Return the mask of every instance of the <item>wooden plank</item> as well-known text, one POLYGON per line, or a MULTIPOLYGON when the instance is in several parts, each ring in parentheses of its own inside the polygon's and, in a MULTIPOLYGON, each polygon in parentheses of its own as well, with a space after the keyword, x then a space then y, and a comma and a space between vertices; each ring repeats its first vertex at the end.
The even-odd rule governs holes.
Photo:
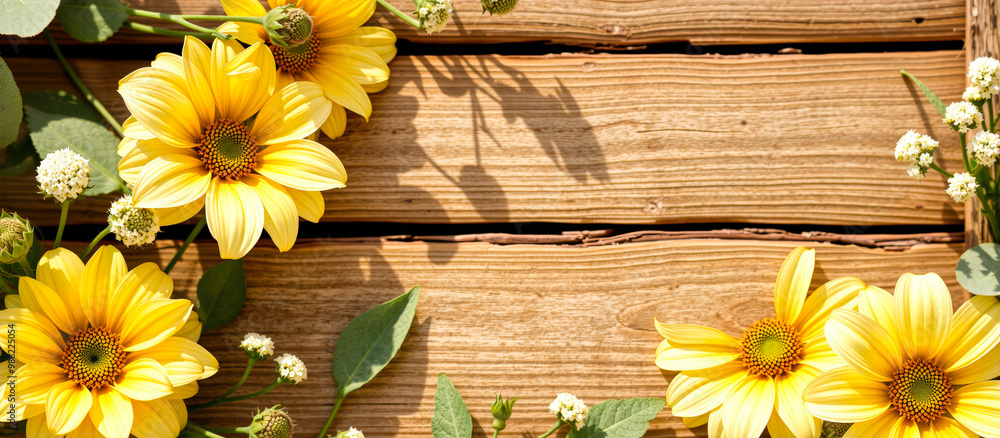
MULTIPOLYGON (((567 44, 603 45, 640 45, 654 43, 689 41, 696 45, 827 42, 952 41, 964 39, 965 3, 961 0, 909 0, 905 1, 817 0, 735 0, 720 2, 705 2, 693 0, 576 0, 522 1, 514 13, 505 17, 484 16, 479 0, 455 0, 455 20, 442 32, 430 36, 407 25, 380 7, 370 23, 390 27, 403 39, 424 43, 489 43, 543 41, 567 44)), ((127 2, 140 8, 175 14, 223 14, 220 2, 213 0, 148 0, 127 2)), ((110 41, 117 44, 175 43, 178 39, 125 31, 110 41)), ((393 4, 407 12, 414 8, 409 0, 391 0, 393 4)), ((80 44, 60 31, 63 43, 80 44)))
MULTIPOLYGON (((261 399, 194 413, 192 420, 214 427, 242 426, 254 408, 284 403, 298 423, 297 434, 312 436, 321 428, 335 399, 336 387, 329 370, 335 339, 354 316, 418 284, 423 288, 412 330, 395 361, 367 386, 349 395, 337 417, 333 430, 357 427, 371 437, 429 437, 437 372, 446 372, 463 394, 476 421, 475 436, 488 436, 491 418, 488 410, 496 391, 521 398, 505 433, 511 436, 538 436, 553 424, 546 407, 558 392, 570 391, 591 405, 606 398, 663 397, 670 377, 654 366, 651 358, 660 338, 653 328, 653 317, 670 322, 708 324, 736 336, 756 319, 773 315, 773 283, 781 262, 790 249, 801 244, 817 248, 817 272, 814 284, 849 274, 891 291, 900 273, 938 272, 949 283, 958 305, 961 292, 953 275, 961 244, 921 244, 901 253, 822 243, 708 240, 702 239, 636 243, 581 248, 550 245, 495 245, 480 243, 375 242, 353 243, 330 239, 300 242, 291 252, 280 254, 265 244, 245 258, 248 284, 247 300, 241 315, 233 322, 203 337, 203 344, 216 354, 223 367, 218 376, 203 382, 200 401, 226 390, 243 371, 246 356, 235 347, 245 332, 259 331, 274 338, 277 353, 295 353, 309 366, 309 378, 297 388, 283 386, 261 399)), ((193 289, 203 270, 218 262, 214 242, 195 243, 171 274, 175 281, 175 295, 194 298, 193 289)), ((649 437, 706 437, 704 428, 690 432, 666 410, 653 422, 649 437)), ((173 242, 158 242, 159 250, 126 251, 130 267, 149 260, 165 264, 173 254, 173 242)), ((246 392, 264 387, 273 380, 272 362, 267 361, 247 380, 246 392)))
MULTIPOLYGON (((969 0, 968 5, 968 16, 966 42, 968 40, 966 61, 970 62, 979 57, 1000 57, 1000 28, 998 28, 998 2, 994 0, 969 0)), ((1000 236, 993 236, 990 225, 986 217, 981 212, 982 206, 977 198, 973 198, 965 205, 966 219, 966 245, 970 248, 983 243, 995 242, 1000 236)), ((990 169, 994 177, 998 177, 995 169, 990 169)))
MULTIPOLYGON (((963 90, 963 51, 936 52, 765 56, 760 57, 576 55, 536 57, 465 56, 396 58, 389 89, 372 97, 376 111, 369 124, 354 116, 344 138, 324 142, 343 159, 350 177, 347 189, 328 192, 326 221, 368 221, 446 223, 543 221, 583 223, 784 223, 865 226, 880 224, 957 224, 963 221, 963 209, 944 193, 945 182, 935 173, 922 182, 908 178, 891 153, 897 138, 909 129, 916 129, 940 139, 945 168, 960 168, 958 142, 917 89, 898 75, 901 67, 919 77, 946 101, 957 100, 963 90)), ((77 60, 73 63, 87 84, 118 118, 125 118, 124 105, 115 90, 119 77, 148 63, 77 60)), ((5 180, 0 206, 16 210, 40 224, 56 224, 58 210, 37 196, 31 174, 5 180)), ((10 58, 9 62, 23 91, 71 87, 56 63, 50 60, 10 58)), ((102 223, 108 198, 80 201, 73 206, 73 222, 102 223)))

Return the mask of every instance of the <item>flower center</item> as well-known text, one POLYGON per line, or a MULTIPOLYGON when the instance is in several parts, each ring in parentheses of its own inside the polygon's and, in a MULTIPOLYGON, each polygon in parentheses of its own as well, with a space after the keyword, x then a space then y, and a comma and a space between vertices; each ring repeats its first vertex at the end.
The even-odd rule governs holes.
POLYGON ((5 248, 12 250, 15 242, 17 242, 23 238, 23 234, 27 231, 26 227, 21 222, 14 218, 13 217, 0 219, 0 248, 5 248))
POLYGON ((228 119, 221 119, 208 126, 199 141, 196 149, 207 170, 217 177, 237 181, 250 174, 257 164, 258 147, 247 126, 228 119))
POLYGON ((744 366, 753 374, 773 377, 789 371, 801 360, 804 347, 801 337, 793 327, 786 323, 775 318, 768 318, 755 322, 746 330, 738 345, 739 357, 743 362, 744 366))
POLYGON ((125 364, 126 354, 120 341, 119 336, 102 327, 84 329, 76 332, 67 341, 67 347, 64 351, 60 364, 70 379, 81 384, 89 389, 99 389, 114 383, 125 364))
POLYGON ((908 420, 921 423, 928 423, 943 415, 951 404, 953 395, 951 379, 940 366, 928 360, 922 359, 911 359, 893 373, 893 379, 888 386, 891 405, 898 411, 901 416, 908 420))
POLYGON ((270 48, 273 54, 277 68, 288 73, 293 74, 308 71, 313 65, 317 61, 320 48, 320 41, 314 33, 307 41, 296 46, 286 48, 272 43, 269 39, 265 40, 265 44, 270 48))

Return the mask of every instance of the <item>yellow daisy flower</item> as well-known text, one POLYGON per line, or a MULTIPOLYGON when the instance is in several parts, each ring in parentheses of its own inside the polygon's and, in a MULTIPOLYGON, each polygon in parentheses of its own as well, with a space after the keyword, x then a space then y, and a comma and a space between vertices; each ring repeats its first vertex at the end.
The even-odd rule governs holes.
POLYGON ((814 438, 819 436, 822 422, 806 413, 800 396, 808 383, 825 371, 842 365, 827 343, 822 329, 834 309, 854 307, 858 292, 868 287, 861 280, 851 277, 836 278, 808 294, 815 263, 815 250, 799 247, 791 252, 781 266, 775 286, 775 317, 756 321, 737 339, 721 331, 706 326, 656 323, 657 330, 665 339, 656 350, 656 366, 666 370, 681 372, 672 379, 665 398, 675 416, 682 417, 689 428, 709 424, 709 436, 713 438, 758 438, 766 427, 774 438, 814 438))
POLYGON ((848 365, 822 374, 806 388, 804 399, 807 410, 814 415, 828 421, 855 423, 844 436, 848 438, 874 437, 911 438, 995 437, 1000 436, 1000 404, 996 402, 1000 389, 1000 381, 990 380, 1000 375, 1000 301, 993 297, 975 296, 953 314, 951 297, 945 282, 937 274, 915 275, 907 273, 899 278, 894 296, 883 291, 862 293, 858 301, 859 311, 836 310, 826 326, 827 339, 834 351, 848 365))
POLYGON ((27 438, 46 438, 64 435, 68 438, 88 437, 124 438, 132 434, 139 438, 175 438, 187 421, 187 411, 183 399, 193 396, 198 390, 197 381, 215 375, 219 365, 216 359, 196 342, 200 326, 191 312, 192 303, 185 299, 170 299, 173 287, 172 280, 153 263, 142 264, 129 272, 122 254, 110 245, 97 250, 86 266, 72 251, 60 248, 46 252, 37 265, 37 280, 22 276, 19 281, 19 296, 5 301, 9 308, 0 312, 0 324, 13 324, 16 360, 21 363, 10 380, 0 388, 5 396, 15 394, 16 420, 27 419, 27 438), (16 385, 11 392, 10 381, 16 385))
POLYGON ((262 42, 245 49, 236 41, 215 40, 211 50, 202 42, 190 36, 184 41, 183 56, 162 52, 150 66, 128 74, 119 84, 119 91, 132 115, 123 126, 125 137, 119 147, 121 178, 134 187, 133 200, 137 207, 157 209, 163 226, 189 219, 204 206, 209 230, 218 242, 222 258, 241 258, 255 245, 264 228, 280 251, 290 250, 297 237, 299 216, 316 223, 325 210, 321 191, 345 186, 346 172, 337 156, 323 145, 304 138, 317 130, 330 113, 331 105, 318 85, 310 82, 293 82, 276 89, 274 58, 262 42))
MULTIPOLYGON (((376 0, 267 0, 271 9, 292 4, 306 12, 312 19, 312 33, 308 40, 296 46, 287 48, 273 43, 262 25, 238 22, 226 22, 217 29, 221 32, 230 34, 246 44, 264 43, 273 51, 278 71, 278 87, 296 80, 309 80, 319 85, 333 105, 333 109, 322 127, 323 133, 332 138, 342 135, 346 126, 345 108, 368 119, 373 109, 367 93, 379 92, 387 86, 390 71, 387 64, 396 56, 396 36, 388 29, 362 25, 370 19, 376 7, 376 0)), ((261 17, 268 13, 257 0, 221 0, 228 16, 261 17)))

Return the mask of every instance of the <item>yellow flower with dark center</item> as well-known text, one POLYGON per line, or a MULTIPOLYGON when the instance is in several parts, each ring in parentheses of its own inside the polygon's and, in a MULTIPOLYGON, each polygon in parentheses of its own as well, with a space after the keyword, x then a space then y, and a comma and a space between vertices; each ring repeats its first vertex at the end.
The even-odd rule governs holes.
POLYGON ((275 86, 276 70, 271 52, 262 42, 245 49, 236 41, 215 40, 211 50, 202 42, 190 36, 184 41, 183 56, 162 52, 150 67, 138 69, 120 81, 119 91, 132 115, 123 126, 125 137, 119 147, 121 178, 134 187, 133 200, 137 208, 156 209, 161 227, 187 220, 204 207, 209 229, 218 242, 222 258, 241 258, 255 245, 264 229, 281 252, 291 249, 297 237, 299 217, 317 223, 325 208, 321 191, 345 186, 347 175, 342 163, 326 146, 304 138, 317 131, 333 107, 317 84, 301 81, 275 86))
MULTIPOLYGON (((303 42, 287 47, 272 42, 263 26, 239 22, 226 22, 217 29, 221 32, 230 34, 246 44, 264 43, 273 51, 278 72, 277 83, 279 87, 297 80, 312 81, 320 86, 333 107, 329 117, 322 126, 323 133, 332 138, 342 135, 346 126, 345 108, 368 119, 373 111, 368 94, 382 91, 387 85, 390 71, 387 64, 396 56, 396 37, 389 29, 364 25, 375 11, 376 0, 268 0, 270 9, 289 6, 290 22, 305 22, 299 16, 303 10, 312 21, 311 36, 303 42)), ((261 17, 269 12, 256 0, 223 0, 222 4, 228 16, 261 17)), ((300 26, 291 26, 292 42, 299 42, 300 26)))
POLYGON ((17 365, 12 377, 0 387, 5 398, 14 393, 15 419, 26 419, 28 438, 63 436, 68 438, 87 437, 126 438, 131 434, 139 438, 175 438, 188 419, 184 400, 198 392, 197 381, 215 375, 219 365, 215 358, 197 343, 200 326, 189 300, 169 298, 173 288, 172 280, 153 263, 143 264, 130 271, 118 250, 106 245, 97 251, 86 265, 71 251, 61 248, 49 251, 43 255, 37 266, 37 280, 21 276, 18 295, 9 295, 5 301, 8 308, 0 312, 0 324, 13 326, 17 365))
POLYGON ((805 411, 800 397, 807 384, 823 372, 844 364, 832 353, 822 329, 834 309, 854 307, 859 291, 874 288, 853 277, 836 278, 808 294, 815 262, 815 251, 800 247, 792 251, 781 266, 775 288, 776 317, 761 319, 750 325, 739 340, 718 330, 703 326, 655 323, 664 339, 656 350, 656 364, 662 369, 681 372, 670 382, 666 399, 675 416, 682 417, 688 428, 708 424, 710 438, 758 438, 766 427, 772 437, 816 438, 821 432, 822 422, 805 411))
POLYGON ((804 400, 809 413, 828 421, 855 423, 844 437, 937 438, 1000 436, 1000 405, 996 402, 1000 389, 1000 381, 990 380, 1000 375, 1000 301, 993 297, 975 296, 953 314, 951 297, 947 286, 937 274, 915 275, 907 273, 899 278, 894 296, 884 292, 867 291, 858 297, 859 311, 836 310, 826 327, 828 342, 836 353, 848 365, 822 374, 805 389, 804 400))

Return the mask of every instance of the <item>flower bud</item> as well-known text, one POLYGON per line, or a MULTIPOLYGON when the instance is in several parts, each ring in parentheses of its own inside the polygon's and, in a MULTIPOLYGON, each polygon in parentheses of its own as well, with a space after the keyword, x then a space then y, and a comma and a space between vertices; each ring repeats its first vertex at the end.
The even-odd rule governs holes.
POLYGON ((274 344, 271 338, 252 332, 246 334, 243 341, 239 344, 239 348, 243 349, 249 358, 256 360, 262 360, 273 355, 274 344))
POLYGON ((0 264, 12 264, 22 261, 27 255, 33 243, 33 229, 29 222, 16 214, 9 214, 5 212, 0 212, 0 264))
POLYGON ((154 209, 137 208, 133 203, 131 195, 126 195, 113 202, 108 212, 108 220, 111 230, 119 240, 129 247, 146 245, 153 242, 160 230, 158 217, 154 209))
POLYGON ((496 15, 501 16, 509 13, 514 10, 519 0, 480 0, 483 8, 483 13, 490 12, 491 15, 496 15))
POLYGON ((963 134, 983 123, 983 116, 973 103, 962 101, 950 104, 947 108, 943 121, 950 126, 952 130, 963 134))
POLYGON ((822 428, 822 438, 842 438, 851 427, 852 423, 837 423, 825 421, 824 420, 822 428))
POLYGON ((345 431, 339 431, 337 435, 333 438, 365 438, 364 434, 360 431, 352 427, 345 431))
POLYGON ((970 197, 974 196, 979 186, 976 180, 976 178, 968 173, 962 172, 960 173, 955 173, 952 177, 948 179, 949 186, 946 190, 946 193, 952 197, 957 203, 964 203, 968 201, 970 197))
POLYGON ((307 378, 307 370, 303 362, 294 355, 288 354, 286 353, 276 359, 277 365, 276 371, 283 380, 295 384, 299 383, 307 378))
POLYGON ((312 35, 313 21, 306 11, 293 4, 276 7, 265 15, 264 27, 272 43, 279 45, 286 48, 297 46, 308 41, 312 35))
POLYGON ((550 404, 549 409, 552 414, 556 415, 558 419, 565 422, 578 429, 582 426, 589 412, 589 408, 580 400, 572 394, 564 393, 560 393, 554 401, 550 404))
POLYGON ((491 411, 494 418, 493 427, 495 430, 500 431, 506 428, 506 422, 511 416, 514 403, 519 399, 517 398, 503 400, 498 393, 495 400, 491 408, 491 411))
POLYGON ((250 427, 249 438, 293 438, 294 423, 291 418, 281 407, 281 405, 277 405, 260 412, 253 417, 253 422, 250 427))
POLYGON ((68 148, 48 153, 36 169, 36 179, 42 192, 46 197, 52 196, 60 203, 76 199, 87 187, 89 183, 89 174, 91 170, 88 160, 70 149, 68 148))
POLYGON ((443 29, 451 18, 454 11, 453 9, 452 0, 419 0, 417 4, 417 8, 414 14, 418 17, 421 27, 429 34, 435 33, 443 29))

